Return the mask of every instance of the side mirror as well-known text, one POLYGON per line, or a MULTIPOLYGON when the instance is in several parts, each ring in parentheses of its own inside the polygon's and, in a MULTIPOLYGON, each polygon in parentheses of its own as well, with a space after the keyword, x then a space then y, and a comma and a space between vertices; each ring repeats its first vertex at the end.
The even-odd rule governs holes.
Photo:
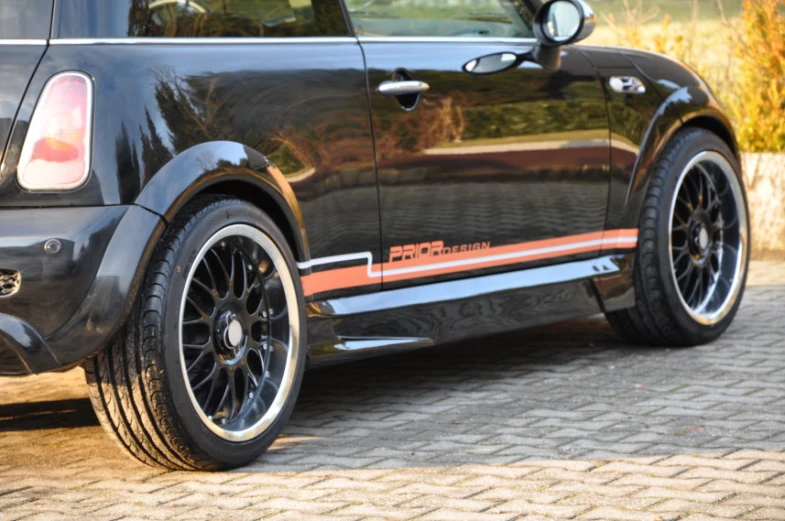
POLYGON ((535 15, 534 22, 535 35, 541 45, 554 47, 566 45, 585 39, 593 32, 596 22, 596 17, 590 6, 582 0, 550 0, 541 6, 535 15))
POLYGON ((533 52, 536 61, 549 70, 555 70, 560 67, 561 57, 559 47, 580 41, 591 35, 595 27, 596 17, 590 6, 583 0, 550 0, 541 6, 535 14, 534 23, 534 30, 538 43, 533 52))
POLYGON ((472 74, 482 75, 498 73, 518 66, 525 60, 534 61, 549 70, 558 70, 561 64, 561 52, 559 47, 580 41, 592 34, 597 19, 590 6, 583 0, 549 0, 539 8, 534 17, 534 32, 538 42, 530 52, 523 54, 508 52, 498 53, 477 58, 464 65, 463 70, 472 74))

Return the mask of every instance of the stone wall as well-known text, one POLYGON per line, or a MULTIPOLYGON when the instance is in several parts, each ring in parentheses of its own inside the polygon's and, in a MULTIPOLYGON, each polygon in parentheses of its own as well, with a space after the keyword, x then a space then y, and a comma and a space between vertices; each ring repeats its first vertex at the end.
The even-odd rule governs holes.
POLYGON ((747 187, 753 245, 753 258, 774 258, 785 259, 785 154, 743 154, 743 163, 745 182, 747 187))

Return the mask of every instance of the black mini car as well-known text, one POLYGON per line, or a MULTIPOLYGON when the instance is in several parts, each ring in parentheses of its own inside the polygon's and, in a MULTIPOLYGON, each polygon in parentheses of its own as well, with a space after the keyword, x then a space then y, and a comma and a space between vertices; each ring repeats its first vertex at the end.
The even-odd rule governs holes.
POLYGON ((591 34, 595 16, 583 0, 471 0, 3 0, 0 11, 0 375, 26 375, 83 365, 98 418, 124 449, 144 463, 179 469, 217 469, 241 465, 260 455, 280 433, 293 408, 305 368, 600 313, 628 340, 652 346, 689 346, 715 340, 734 318, 745 286, 749 247, 747 209, 734 132, 707 84, 690 69, 663 56, 628 50, 571 45, 591 34))

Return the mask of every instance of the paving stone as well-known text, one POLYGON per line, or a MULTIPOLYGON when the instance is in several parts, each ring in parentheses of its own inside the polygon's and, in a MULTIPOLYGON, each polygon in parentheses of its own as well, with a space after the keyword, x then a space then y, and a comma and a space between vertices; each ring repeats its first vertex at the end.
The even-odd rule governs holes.
POLYGON ((324 514, 328 512, 335 511, 348 505, 342 502, 318 501, 303 501, 281 498, 275 498, 261 503, 255 504, 254 509, 259 508, 267 510, 292 511, 302 512, 304 514, 324 514))
POLYGON ((696 467, 687 471, 680 475, 681 478, 706 478, 727 480, 742 483, 759 483, 777 475, 779 473, 772 471, 757 472, 744 470, 740 471, 730 471, 705 467, 696 467))
POLYGON ((649 487, 639 491, 633 495, 636 497, 642 497, 664 499, 678 499, 695 503, 717 503, 730 495, 725 492, 699 492, 691 490, 683 490, 670 488, 656 487, 649 487))
POLYGON ((635 492, 641 490, 643 487, 631 485, 624 486, 613 483, 606 485, 594 485, 570 481, 564 481, 549 487, 545 493, 579 494, 581 493, 607 497, 618 497, 631 496, 635 492))
POLYGON ((693 514, 684 516, 677 514, 664 515, 661 516, 663 521, 727 521, 729 518, 723 518, 712 516, 704 514, 693 514))
POLYGON ((451 498, 429 495, 409 500, 401 504, 402 507, 411 507, 434 508, 438 509, 443 508, 447 508, 451 510, 457 510, 476 513, 485 511, 496 505, 496 502, 476 499, 451 498))
POLYGON ((744 516, 743 519, 747 520, 776 521, 785 520, 785 509, 781 508, 762 508, 744 516))
POLYGON ((683 512, 684 514, 691 513, 703 513, 714 517, 736 518, 756 508, 750 505, 733 505, 725 503, 721 504, 712 504, 697 502, 681 499, 668 499, 648 509, 653 512, 683 512))
POLYGON ((673 477, 686 471, 689 467, 677 467, 641 464, 626 462, 613 462, 606 465, 600 466, 596 468, 591 472, 594 474, 602 474, 610 472, 617 474, 638 474, 662 477, 673 477))
POLYGON ((426 483, 411 483, 395 490, 393 493, 397 495, 402 494, 431 495, 447 498, 460 498, 475 497, 486 489, 479 487, 442 486, 431 485, 426 483))
POLYGON ((680 490, 692 490, 710 481, 708 479, 694 478, 695 479, 672 478, 660 478, 644 475, 626 475, 612 483, 615 485, 639 485, 651 487, 662 487, 680 490))
POLYGON ((625 510, 611 507, 600 507, 591 510, 580 516, 579 519, 603 520, 612 521, 610 520, 629 521, 662 521, 662 517, 658 514, 645 512, 625 510))
POLYGON ((565 505, 543 504, 525 501, 515 500, 498 505, 489 510, 489 512, 496 513, 538 514, 559 518, 571 518, 588 509, 591 505, 565 505))
POLYGON ((741 494, 757 494, 766 497, 785 498, 785 486, 770 483, 764 484, 753 484, 741 483, 725 480, 715 480, 701 486, 698 490, 710 492, 723 492, 741 494))
MULTIPOLYGON (((727 459, 723 459, 722 454, 707 454, 698 456, 688 455, 677 455, 658 461, 655 465, 666 467, 705 467, 726 470, 737 470, 755 463, 756 459, 731 458, 727 459)), ((764 471, 773 469, 759 469, 764 471)))
POLYGON ((430 508, 402 508, 398 507, 382 508, 370 505, 352 505, 337 512, 339 515, 358 515, 367 517, 376 516, 393 520, 407 520, 422 516, 434 509, 430 508))
MULTIPOLYGON (((591 505, 594 507, 602 507, 604 506, 633 511, 643 511, 662 500, 658 498, 646 498, 606 496, 580 492, 558 502, 559 505, 591 505)), ((539 496, 537 499, 539 503, 539 496)))
POLYGON ((615 336, 600 316, 306 373, 302 394, 284 434, 264 457, 242 469, 218 473, 167 472, 138 465, 126 458, 103 433, 89 404, 81 370, 18 379, 0 377, 0 520, 140 521, 209 519, 239 521, 409 521, 541 521, 559 519, 698 521, 735 519, 777 521, 785 516, 785 327, 785 263, 753 263, 750 285, 734 325, 716 343, 691 349, 660 350, 629 346, 615 336))
POLYGON ((418 518, 418 521, 508 521, 517 517, 515 515, 469 512, 461 510, 440 509, 429 513, 422 517, 418 518))

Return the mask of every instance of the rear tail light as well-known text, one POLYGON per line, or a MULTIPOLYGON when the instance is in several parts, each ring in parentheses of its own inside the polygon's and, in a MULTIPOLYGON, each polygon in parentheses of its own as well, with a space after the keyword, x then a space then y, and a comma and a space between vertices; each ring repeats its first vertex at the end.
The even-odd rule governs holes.
POLYGON ((93 82, 86 74, 75 72, 65 72, 52 77, 46 85, 33 114, 19 161, 17 177, 20 185, 29 191, 49 191, 73 189, 83 185, 89 174, 91 153, 90 149, 93 105, 93 82))

